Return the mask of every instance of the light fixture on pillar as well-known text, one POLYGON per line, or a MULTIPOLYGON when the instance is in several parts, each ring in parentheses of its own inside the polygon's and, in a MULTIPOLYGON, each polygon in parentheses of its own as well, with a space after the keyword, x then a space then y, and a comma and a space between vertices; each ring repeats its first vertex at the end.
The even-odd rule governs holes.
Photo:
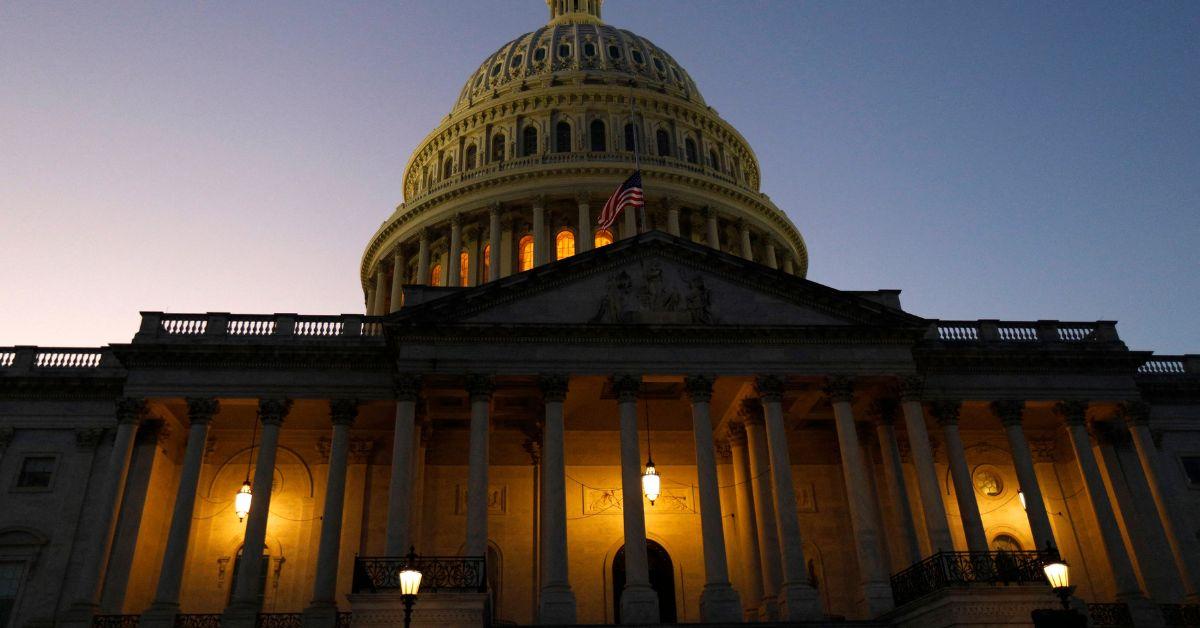
POLYGON ((250 510, 252 499, 252 487, 250 478, 251 466, 253 458, 253 452, 256 438, 257 420, 253 425, 252 437, 248 456, 246 476, 242 486, 235 495, 234 504, 234 509, 240 523, 244 521, 250 510))
POLYGON ((1052 589, 1059 598, 1064 610, 1069 609, 1069 599, 1075 588, 1076 587, 1070 585, 1069 574, 1069 567, 1067 563, 1059 559, 1048 563, 1042 567, 1052 589))
POLYGON ((1026 499, 1023 492, 1019 490, 1017 494, 1018 499, 1023 510, 1027 510, 1026 499))
POLYGON ((648 458, 642 478, 642 488, 652 507, 661 493, 661 478, 658 474, 652 459, 650 443, 650 418, 648 401, 645 401, 646 419, 647 452, 648 458))
POLYGON ((422 579, 422 572, 417 569, 415 547, 410 546, 410 551, 406 557, 404 568, 399 572, 399 578, 401 597, 404 607, 404 628, 410 627, 412 609, 417 597, 422 579))

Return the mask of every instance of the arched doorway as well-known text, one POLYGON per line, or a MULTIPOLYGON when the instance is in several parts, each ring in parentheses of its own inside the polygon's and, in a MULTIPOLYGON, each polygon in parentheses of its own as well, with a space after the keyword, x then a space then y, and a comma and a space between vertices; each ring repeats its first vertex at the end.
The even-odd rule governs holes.
MULTIPOLYGON (((647 539, 647 548, 650 585, 658 595, 661 623, 673 623, 677 622, 675 591, 675 583, 673 563, 667 551, 657 542, 647 539)), ((624 545, 616 553, 612 562, 612 572, 614 615, 614 623, 620 623, 620 602, 626 579, 624 545)))

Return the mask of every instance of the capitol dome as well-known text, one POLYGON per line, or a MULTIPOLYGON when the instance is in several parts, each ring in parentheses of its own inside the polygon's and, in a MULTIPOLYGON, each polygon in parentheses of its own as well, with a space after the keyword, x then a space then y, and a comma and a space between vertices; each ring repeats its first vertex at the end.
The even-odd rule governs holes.
POLYGON ((509 41, 487 57, 467 79, 448 115, 414 150, 402 177, 403 201, 371 237, 359 271, 369 314, 381 315, 401 308, 403 284, 461 287, 478 285, 636 234, 639 228, 631 211, 610 230, 597 230, 596 218, 605 201, 619 183, 640 167, 644 183, 647 226, 800 276, 807 272, 807 253, 802 236, 786 215, 761 192, 758 161, 747 141, 706 103, 691 76, 673 57, 640 35, 605 24, 600 17, 603 0, 547 0, 551 18, 545 26, 509 41))

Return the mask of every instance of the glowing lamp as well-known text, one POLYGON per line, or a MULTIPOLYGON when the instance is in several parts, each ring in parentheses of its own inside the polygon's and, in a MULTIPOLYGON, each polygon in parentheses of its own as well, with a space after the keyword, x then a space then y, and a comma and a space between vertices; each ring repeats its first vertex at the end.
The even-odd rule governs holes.
POLYGON ((412 610, 417 598, 422 578, 422 572, 416 568, 417 555, 415 553, 415 547, 410 546, 410 552, 405 556, 404 569, 399 572, 401 599, 404 606, 404 628, 410 628, 412 610))
POLYGON ((400 571, 399 576, 401 595, 407 595, 416 596, 419 589, 422 578, 422 572, 411 567, 400 571))
POLYGON ((1022 491, 1018 491, 1018 499, 1023 510, 1027 510, 1026 499, 1022 491))
POLYGON ((247 479, 236 494, 234 502, 235 513, 240 521, 244 521, 250 509, 252 500, 251 482, 247 479))
POLYGON ((1069 568, 1066 562, 1061 560, 1055 560, 1044 565, 1043 569, 1048 581, 1054 592, 1059 598, 1064 610, 1069 609, 1069 599, 1075 588, 1070 585, 1069 574, 1069 568))
POLYGON ((642 487, 645 495, 652 506, 661 493, 661 476, 658 475, 652 459, 648 459, 642 479, 642 487))

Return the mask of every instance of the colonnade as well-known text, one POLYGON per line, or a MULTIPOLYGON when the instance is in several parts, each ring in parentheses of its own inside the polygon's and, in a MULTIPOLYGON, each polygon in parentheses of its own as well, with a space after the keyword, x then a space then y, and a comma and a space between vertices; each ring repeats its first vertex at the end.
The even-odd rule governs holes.
MULTIPOLYGON (((578 193, 574 199, 576 223, 569 219, 548 223, 548 199, 541 195, 531 198, 527 209, 504 208, 499 202, 487 207, 486 216, 471 211, 455 214, 442 224, 420 228, 414 237, 396 246, 387 260, 378 263, 366 291, 366 314, 380 316, 401 309, 403 284, 433 285, 432 271, 445 246, 445 264, 437 285, 461 288, 515 273, 519 263, 519 239, 525 235, 533 236, 534 266, 555 261, 556 251, 552 230, 568 229, 573 233, 576 253, 591 250, 597 230, 592 209, 592 197, 587 193, 578 193), (461 253, 464 249, 467 253, 468 280, 465 286, 461 280, 461 253), (416 242, 416 263, 412 261, 412 240, 416 242), (415 276, 409 282, 410 266, 415 266, 415 276), (488 269, 486 275, 478 270, 481 263, 488 269)), ((665 198, 647 209, 660 227, 675 236, 696 237, 712 248, 725 248, 742 257, 794 275, 795 263, 790 253, 781 253, 772 236, 757 232, 746 219, 727 219, 715 207, 705 206, 693 211, 693 217, 702 221, 692 225, 692 233, 682 234, 681 207, 675 199, 665 198), (721 236, 729 227, 737 234, 732 238, 721 236)), ((636 211, 626 211, 613 236, 618 239, 630 237, 638 232, 636 211)))
MULTIPOLYGON (((693 420, 705 578, 700 600, 702 620, 730 622, 745 618, 795 621, 821 618, 821 609, 807 571, 782 406, 784 380, 770 375, 755 378, 755 397, 743 400, 739 419, 728 424, 735 491, 742 592, 735 591, 730 582, 720 506, 711 411, 712 377, 688 375, 684 382, 693 420)), ((884 399, 872 404, 888 490, 897 504, 895 524, 905 557, 919 559, 918 537, 903 478, 895 435, 897 409, 903 414, 930 551, 953 550, 920 398, 919 379, 903 380, 899 401, 884 399)), ((538 378, 544 404, 542 508, 540 515, 540 620, 545 623, 575 623, 576 607, 568 570, 563 410, 570 377, 549 373, 538 378)), ((892 604, 878 521, 852 407, 853 380, 830 376, 823 391, 832 405, 865 610, 873 617, 890 609, 892 604)), ((649 583, 645 522, 641 494, 637 404, 641 391, 641 376, 620 373, 610 378, 620 417, 621 482, 624 494, 640 498, 623 500, 626 583, 621 600, 622 622, 657 622, 659 599, 649 583)), ((168 628, 179 611, 180 589, 209 425, 221 406, 214 398, 188 398, 188 440, 155 596, 141 620, 143 626, 168 628)), ((304 612, 306 625, 329 627, 336 617, 337 570, 350 429, 358 413, 358 401, 338 399, 329 402, 332 427, 327 486, 311 602, 304 612)), ((90 548, 79 570, 68 619, 94 615, 138 424, 147 412, 145 399, 122 399, 117 408, 118 425, 90 548)), ((1153 609, 1140 587, 1091 447, 1086 425, 1087 401, 1062 401, 1054 410, 1063 420, 1114 576, 1118 598, 1152 622, 1153 609)), ((394 446, 388 497, 387 554, 401 556, 411 543, 415 416, 422 381, 414 374, 397 378, 394 446)), ((465 554, 486 554, 490 406, 495 383, 490 375, 469 375, 464 383, 471 402, 465 554)), ((1181 521, 1162 483, 1159 459, 1147 426, 1149 413, 1146 405, 1132 401, 1121 407, 1189 600, 1196 600, 1196 572, 1178 535, 1181 521)), ((280 430, 292 406, 289 399, 260 399, 257 407, 261 431, 243 551, 248 556, 262 555, 280 430)), ((997 399, 989 407, 1005 428, 1033 536, 1040 549, 1055 543, 1023 424, 1024 402, 997 399)), ((940 400, 929 404, 942 433, 969 551, 988 551, 957 425, 961 402, 940 400)), ((222 624, 252 628, 258 609, 256 588, 261 562, 243 562, 222 624)))

